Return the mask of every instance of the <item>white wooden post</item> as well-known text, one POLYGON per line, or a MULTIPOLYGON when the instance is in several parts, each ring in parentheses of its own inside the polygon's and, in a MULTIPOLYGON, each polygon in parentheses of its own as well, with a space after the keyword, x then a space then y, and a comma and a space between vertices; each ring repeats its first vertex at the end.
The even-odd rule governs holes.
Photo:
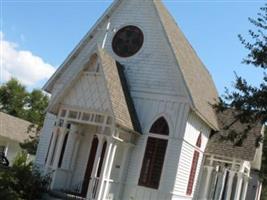
POLYGON ((233 182, 236 172, 232 170, 229 170, 228 182, 227 184, 226 195, 226 199, 228 200, 228 199, 230 200, 232 192, 233 182))
POLYGON ((210 183, 211 175, 214 169, 214 167, 210 166, 206 166, 204 167, 207 173, 206 174, 204 186, 202 198, 205 200, 208 199, 209 195, 210 183))
POLYGON ((74 144, 73 145, 72 156, 71 154, 70 161, 68 167, 68 168, 70 172, 68 179, 68 184, 67 184, 70 189, 71 185, 71 182, 73 178, 74 173, 74 169, 78 156, 79 149, 80 145, 81 137, 80 139, 80 134, 76 132, 71 134, 75 134, 76 135, 72 135, 74 140, 75 140, 74 144))
MULTIPOLYGON (((89 184, 87 192, 86 198, 91 199, 92 199, 93 195, 94 182, 96 178, 96 175, 100 159, 101 153, 103 146, 104 141, 103 136, 104 135, 99 135, 97 136, 99 141, 98 142, 97 150, 95 158, 94 165, 92 170, 89 184)), ((93 139, 92 140, 93 142, 93 139)))
POLYGON ((106 197, 108 190, 110 178, 112 168, 114 160, 117 147, 117 145, 115 142, 114 145, 113 145, 110 157, 108 164, 107 174, 105 176, 104 174, 104 179, 106 179, 107 180, 105 185, 104 186, 104 191, 102 200, 103 198, 103 200, 107 198, 106 197))
POLYGON ((102 194, 104 181, 105 175, 107 172, 109 162, 108 162, 111 152, 113 144, 110 139, 108 140, 107 141, 107 147, 106 151, 107 150, 104 157, 103 166, 103 170, 101 170, 101 174, 100 176, 98 188, 97 192, 96 197, 97 200, 102 200, 101 196, 104 194, 102 194))
POLYGON ((236 188, 235 194, 235 198, 233 199, 238 200, 239 200, 241 195, 242 186, 243 180, 243 173, 242 172, 238 172, 238 176, 236 188))
POLYGON ((59 135, 57 148, 56 146, 55 149, 56 147, 55 151, 54 160, 52 166, 53 169, 57 169, 58 167, 58 163, 60 156, 61 151, 64 139, 64 137, 66 133, 65 128, 61 127, 59 130, 59 134, 58 132, 59 135))
POLYGON ((60 158, 61 151, 63 144, 64 138, 66 133, 65 124, 64 125, 64 126, 59 129, 59 133, 57 134, 59 134, 58 143, 55 150, 54 160, 53 161, 52 168, 54 171, 53 176, 52 174, 51 188, 53 189, 55 186, 55 181, 57 174, 59 158, 60 158))
POLYGON ((245 200, 246 198, 247 190, 249 179, 249 177, 248 176, 244 176, 244 183, 243 188, 242 192, 243 190, 241 200, 245 200))
POLYGON ((225 169, 224 168, 222 180, 222 185, 219 197, 219 199, 222 199, 223 194, 225 186, 226 186, 226 177, 228 172, 227 171, 229 170, 225 169))
POLYGON ((120 171, 118 181, 119 179, 119 187, 118 192, 115 197, 115 199, 121 199, 121 196, 120 196, 122 192, 124 180, 125 178, 125 170, 127 166, 126 167, 128 156, 129 156, 129 152, 131 145, 127 143, 124 143, 122 144, 124 148, 123 149, 123 156, 120 166, 120 171))
POLYGON ((50 163, 52 158, 51 159, 53 150, 55 147, 56 149, 55 144, 55 140, 58 133, 58 128, 56 125, 53 129, 52 136, 50 137, 53 137, 51 143, 51 144, 48 150, 48 156, 46 162, 45 169, 45 173, 48 173, 48 168, 50 167, 50 163))

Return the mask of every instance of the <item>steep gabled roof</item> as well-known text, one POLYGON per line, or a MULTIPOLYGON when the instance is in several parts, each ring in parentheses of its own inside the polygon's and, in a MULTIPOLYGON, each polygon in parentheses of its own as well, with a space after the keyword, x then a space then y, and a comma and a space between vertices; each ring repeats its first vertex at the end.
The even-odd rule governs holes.
MULTIPOLYGON (((192 102, 193 110, 210 126, 214 129, 218 130, 218 125, 216 115, 211 105, 215 103, 218 97, 218 95, 212 78, 207 70, 175 22, 169 13, 160 0, 151 0, 153 6, 154 5, 159 17, 160 22, 162 25, 167 37, 169 44, 172 49, 173 53, 181 72, 186 86, 192 102)), ((111 16, 114 11, 123 0, 115 0, 112 4, 103 15, 81 41, 78 45, 68 57, 57 71, 44 86, 44 90, 51 92, 54 83, 63 73, 84 46, 90 41, 93 36, 97 31, 97 27, 106 22, 109 17, 111 16)))
POLYGON ((208 71, 203 64, 192 47, 183 34, 161 1, 155 0, 154 4, 158 13, 170 44, 184 78, 184 80, 191 96, 193 105, 196 110, 198 115, 207 123, 215 129, 218 129, 218 124, 216 114, 214 110, 211 105, 215 103, 218 98, 217 90, 211 76, 208 71))
POLYGON ((247 138, 245 138, 242 145, 238 146, 234 145, 231 141, 227 140, 221 140, 221 135, 226 136, 230 133, 229 132, 233 130, 237 132, 237 133, 241 133, 245 131, 247 127, 247 124, 243 124, 239 121, 232 125, 229 129, 225 130, 224 131, 224 127, 230 124, 235 120, 234 116, 237 114, 232 110, 226 110, 226 111, 218 113, 218 120, 220 128, 219 132, 214 134, 209 140, 206 149, 206 153, 228 157, 245 160, 249 161, 253 161, 255 156, 256 150, 256 142, 258 137, 261 136, 262 132, 262 126, 263 126, 261 122, 258 122, 247 134, 247 138))
POLYGON ((124 77, 123 67, 118 63, 106 52, 102 49, 98 50, 99 59, 101 63, 106 82, 107 88, 108 90, 112 108, 116 122, 120 126, 141 133, 139 122, 137 117, 130 93, 127 84, 125 76, 124 77))
POLYGON ((32 124, 29 122, 24 120, 7 114, 2 112, 0 112, 0 136, 7 138, 14 141, 21 142, 29 138, 28 129, 28 127, 32 124))

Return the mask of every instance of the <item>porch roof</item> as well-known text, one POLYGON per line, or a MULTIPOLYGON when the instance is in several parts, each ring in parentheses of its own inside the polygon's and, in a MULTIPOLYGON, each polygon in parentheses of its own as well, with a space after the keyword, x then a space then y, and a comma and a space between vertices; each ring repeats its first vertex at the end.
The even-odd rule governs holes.
POLYGON ((110 100, 116 123, 118 126, 141 133, 141 130, 139 122, 131 96, 129 89, 128 91, 128 86, 126 78, 124 73, 124 69, 122 65, 114 60, 104 49, 98 48, 98 53, 100 61, 102 65, 107 87, 108 89, 110 100))
POLYGON ((241 146, 234 145, 232 141, 226 140, 221 140, 221 135, 226 136, 232 131, 236 131, 237 133, 244 132, 246 129, 248 124, 243 124, 239 121, 235 122, 229 129, 225 130, 222 128, 230 124, 234 121, 235 111, 229 109, 229 110, 217 114, 218 118, 219 126, 221 127, 220 131, 211 136, 207 145, 206 149, 206 153, 228 157, 249 161, 253 161, 254 160, 257 148, 256 145, 257 139, 262 133, 262 123, 258 122, 247 134, 247 137, 243 141, 241 146))

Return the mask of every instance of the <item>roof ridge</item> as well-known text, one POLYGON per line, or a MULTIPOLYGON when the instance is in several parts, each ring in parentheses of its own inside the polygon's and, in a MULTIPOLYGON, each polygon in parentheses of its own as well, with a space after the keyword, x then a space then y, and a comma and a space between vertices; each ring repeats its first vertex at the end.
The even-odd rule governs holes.
POLYGON ((194 49, 181 30, 178 26, 176 22, 166 8, 162 2, 158 0, 154 0, 153 2, 157 13, 159 16, 161 23, 166 34, 166 36, 182 74, 188 91, 193 104, 193 108, 203 120, 213 128, 217 130, 218 126, 217 118, 210 104, 214 104, 218 98, 218 93, 215 86, 214 82, 210 73, 201 60, 194 49), (196 73, 201 79, 196 80, 196 73))
POLYGON ((33 124, 33 123, 24 119, 14 116, 4 112, 0 111, 0 114, 3 114, 11 118, 15 118, 14 119, 22 121, 26 123, 33 124))

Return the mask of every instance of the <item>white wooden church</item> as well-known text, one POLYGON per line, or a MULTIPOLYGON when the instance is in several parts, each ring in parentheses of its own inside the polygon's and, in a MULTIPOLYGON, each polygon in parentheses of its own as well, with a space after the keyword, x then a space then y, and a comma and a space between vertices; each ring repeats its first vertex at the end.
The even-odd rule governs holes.
MULTIPOLYGON (((52 95, 43 127, 35 163, 52 178, 51 189, 67 196, 78 196, 82 199, 95 200, 188 200, 192 199, 211 200, 249 200, 260 199, 261 185, 257 173, 261 164, 261 148, 255 148, 255 138, 263 132, 261 124, 252 129, 243 147, 235 147, 230 143, 219 139, 216 132, 220 131, 220 126, 231 119, 232 111, 217 115, 211 106, 219 98, 211 76, 173 19, 160 0, 115 0, 103 15, 90 30, 43 88, 52 95)), ((244 125, 236 123, 236 128, 241 131, 244 125)))

